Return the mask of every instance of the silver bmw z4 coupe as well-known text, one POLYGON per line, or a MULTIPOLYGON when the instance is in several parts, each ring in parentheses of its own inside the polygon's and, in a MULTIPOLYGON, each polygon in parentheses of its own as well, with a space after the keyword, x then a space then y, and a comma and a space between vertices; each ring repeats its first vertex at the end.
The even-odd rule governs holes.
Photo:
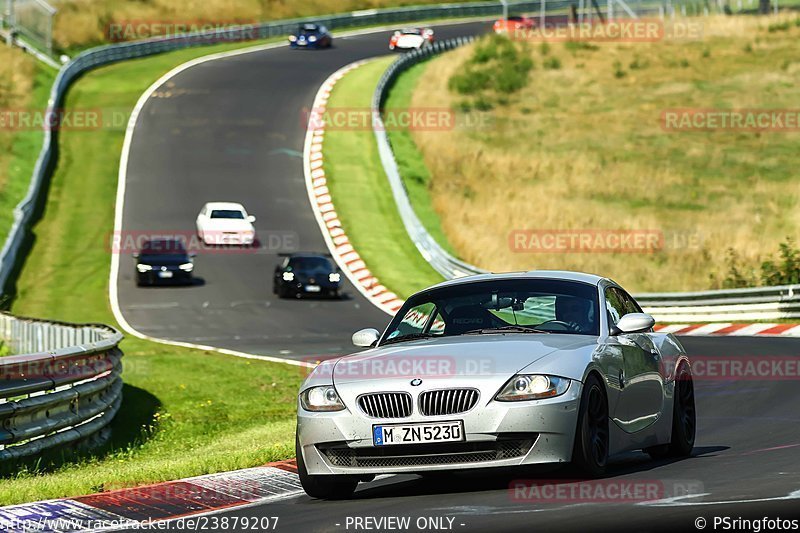
POLYGON ((353 343, 368 350, 319 364, 302 384, 298 400, 297 461, 301 484, 309 496, 326 499, 347 498, 360 482, 385 473, 415 473, 570 462, 590 477, 602 477, 613 454, 640 449, 655 457, 688 456, 693 450, 696 426, 694 392, 690 362, 680 342, 671 334, 653 332, 654 321, 622 287, 606 277, 564 271, 535 271, 523 273, 477 275, 444 282, 410 296, 382 334, 371 328, 353 334, 353 343))

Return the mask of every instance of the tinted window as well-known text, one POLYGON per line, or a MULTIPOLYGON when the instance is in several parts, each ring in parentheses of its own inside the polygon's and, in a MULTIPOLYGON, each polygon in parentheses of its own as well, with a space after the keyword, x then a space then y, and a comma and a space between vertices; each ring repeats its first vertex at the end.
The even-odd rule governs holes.
POLYGON ((237 210, 213 210, 211 213, 211 219, 244 219, 244 215, 241 211, 237 210))
POLYGON ((288 268, 291 270, 304 271, 323 271, 328 272, 334 270, 332 264, 327 258, 321 257, 296 257, 289 260, 288 268))
POLYGON ((609 316, 609 320, 611 324, 617 324, 619 321, 627 312, 625 308, 625 304, 620 292, 615 288, 613 287, 606 289, 605 294, 607 311, 609 316))
POLYGON ((641 313, 642 311, 640 307, 630 295, 623 290, 617 289, 624 306, 625 314, 632 313, 641 313))
POLYGON ((186 251, 182 242, 178 240, 152 240, 144 243, 140 252, 140 255, 185 255, 186 251))

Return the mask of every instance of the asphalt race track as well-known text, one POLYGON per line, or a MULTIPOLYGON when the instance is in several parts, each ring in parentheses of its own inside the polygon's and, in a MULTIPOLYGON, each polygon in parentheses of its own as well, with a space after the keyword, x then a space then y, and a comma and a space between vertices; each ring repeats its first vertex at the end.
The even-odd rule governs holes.
MULTIPOLYGON (((643 453, 630 453, 615 461, 606 480, 609 496, 613 487, 654 487, 663 501, 657 504, 619 503, 610 497, 607 501, 575 501, 565 498, 545 503, 530 500, 514 501, 508 487, 516 479, 538 479, 540 483, 569 481, 577 476, 566 471, 518 471, 489 476, 478 473, 439 478, 424 478, 414 475, 395 476, 359 486, 353 501, 319 501, 303 496, 273 504, 228 512, 227 517, 279 516, 280 531, 356 531, 353 521, 347 529, 347 518, 401 516, 430 518, 453 517, 453 531, 694 531, 697 517, 708 520, 706 530, 711 531, 713 517, 800 518, 800 392, 795 381, 728 381, 708 380, 695 382, 698 417, 697 443, 692 457, 681 461, 653 461, 643 453), (683 488, 703 496, 667 501, 683 488)), ((762 355, 797 356, 798 342, 790 339, 734 338, 685 338, 681 339, 690 355, 720 358, 762 355)))
MULTIPOLYGON (((643 504, 608 501, 515 501, 508 492, 511 481, 522 478, 563 481, 576 477, 568 472, 519 471, 496 474, 468 474, 439 478, 399 475, 361 485, 352 501, 324 502, 302 496, 272 504, 229 511, 222 516, 280 516, 278 531, 366 531, 353 526, 353 517, 406 517, 453 518, 452 525, 445 519, 440 530, 491 531, 565 531, 569 530, 694 531, 697 517, 707 519, 706 530, 713 531, 713 516, 793 518, 800 514, 800 395, 796 381, 734 381, 704 380, 697 381, 698 437, 693 457, 680 461, 652 461, 642 453, 629 454, 616 460, 607 481, 687 487, 696 497, 668 498, 678 495, 665 488, 662 502, 643 504)), ((336 40, 333 51, 306 52, 275 49, 205 63, 182 72, 148 101, 137 125, 129 163, 123 223, 125 231, 194 231, 194 218, 203 203, 210 200, 240 201, 257 217, 256 229, 295 236, 302 250, 326 250, 308 203, 300 154, 304 140, 303 109, 309 107, 318 88, 330 73, 353 61, 386 53, 387 32, 336 40)), ((321 356, 349 351, 351 332, 365 326, 383 327, 388 319, 349 286, 344 301, 279 300, 271 294, 271 275, 278 256, 270 250, 252 254, 214 254, 197 257, 197 274, 205 283, 185 288, 138 289, 133 282, 134 260, 123 255, 118 283, 121 311, 135 329, 153 336, 284 357, 321 356)), ((799 342, 790 339, 731 337, 709 338, 682 338, 690 356, 796 356, 799 342)), ((464 24, 437 28, 439 39, 485 31, 488 24, 464 24)))
MULTIPOLYGON (((334 39, 334 49, 315 51, 291 50, 285 47, 207 62, 188 69, 171 79, 150 98, 139 116, 130 151, 122 227, 125 235, 185 232, 194 233, 196 215, 206 201, 233 201, 242 203, 256 218, 256 231, 263 245, 257 253, 204 253, 196 258, 196 274, 203 282, 193 287, 136 288, 134 281, 135 262, 129 252, 121 255, 118 282, 120 309, 127 321, 139 332, 156 337, 282 357, 320 357, 352 351, 351 334, 362 327, 384 328, 389 317, 371 304, 349 284, 345 289, 348 298, 338 301, 314 300, 281 300, 272 294, 272 276, 280 250, 327 251, 307 197, 301 156, 305 138, 306 113, 321 84, 332 73, 351 62, 388 53, 388 32, 334 39)), ((490 23, 472 23, 437 27, 437 38, 444 39, 490 30, 490 23)))

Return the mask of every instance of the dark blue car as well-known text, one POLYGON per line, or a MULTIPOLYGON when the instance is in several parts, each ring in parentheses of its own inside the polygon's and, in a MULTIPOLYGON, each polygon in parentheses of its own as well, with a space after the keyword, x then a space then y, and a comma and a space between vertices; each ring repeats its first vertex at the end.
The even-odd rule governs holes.
POLYGON ((328 48, 332 46, 333 37, 325 26, 311 23, 300 25, 297 31, 289 37, 290 48, 328 48))

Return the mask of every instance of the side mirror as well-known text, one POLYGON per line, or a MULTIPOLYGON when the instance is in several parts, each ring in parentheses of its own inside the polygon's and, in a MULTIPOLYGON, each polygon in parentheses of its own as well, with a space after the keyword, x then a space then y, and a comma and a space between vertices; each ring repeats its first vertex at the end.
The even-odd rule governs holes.
POLYGON ((373 347, 380 337, 379 331, 373 328, 367 328, 358 331, 352 335, 352 341, 355 346, 360 347, 373 347))
POLYGON ((250 215, 247 217, 247 221, 251 223, 254 223, 256 221, 256 217, 252 215, 250 215))
POLYGON ((137 252, 136 252, 132 254, 133 258, 138 259, 140 256, 141 255, 137 252))
POLYGON ((190 252, 188 255, 188 257, 193 259, 194 258, 198 255, 197 254, 196 252, 190 252))
POLYGON ((617 326, 612 327, 612 334, 627 333, 639 333, 651 329, 655 324, 655 320, 651 315, 644 313, 630 313, 623 316, 616 325, 617 326))

